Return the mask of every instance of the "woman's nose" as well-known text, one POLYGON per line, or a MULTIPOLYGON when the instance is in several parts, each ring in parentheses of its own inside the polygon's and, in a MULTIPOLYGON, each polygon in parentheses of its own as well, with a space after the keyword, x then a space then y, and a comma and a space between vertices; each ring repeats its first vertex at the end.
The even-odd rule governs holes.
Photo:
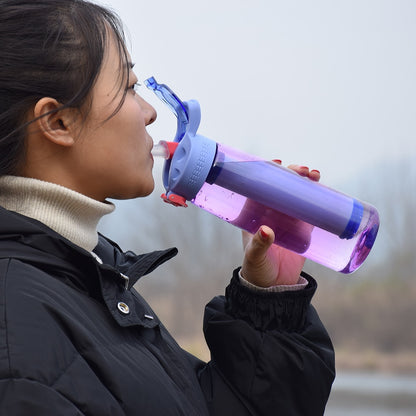
POLYGON ((157 113, 154 107, 146 101, 142 99, 142 107, 145 117, 145 124, 146 126, 151 124, 155 121, 157 117, 157 113))

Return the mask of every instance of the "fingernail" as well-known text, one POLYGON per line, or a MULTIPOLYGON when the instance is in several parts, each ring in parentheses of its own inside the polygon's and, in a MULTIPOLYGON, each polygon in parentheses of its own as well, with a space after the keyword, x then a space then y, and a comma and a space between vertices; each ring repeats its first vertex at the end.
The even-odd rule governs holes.
POLYGON ((315 169, 311 170, 311 172, 315 172, 319 174, 320 174, 320 171, 315 169))
POLYGON ((278 159, 273 159, 272 161, 280 165, 282 164, 282 160, 278 159))
POLYGON ((260 228, 260 233, 261 237, 265 240, 268 240, 269 235, 267 235, 269 234, 265 232, 263 228, 260 228))

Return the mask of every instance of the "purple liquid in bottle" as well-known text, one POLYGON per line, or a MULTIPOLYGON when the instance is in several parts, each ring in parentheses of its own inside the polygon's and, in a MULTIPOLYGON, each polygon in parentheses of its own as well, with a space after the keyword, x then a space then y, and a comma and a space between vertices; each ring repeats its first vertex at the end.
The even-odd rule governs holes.
POLYGON ((361 265, 368 255, 376 237, 379 223, 377 211, 371 206, 316 183, 312 184, 309 180, 275 164, 261 160, 218 144, 216 159, 205 183, 192 201, 195 205, 244 230, 255 233, 261 225, 267 225, 275 231, 276 244, 340 272, 351 273, 361 265))
POLYGON ((348 240, 342 239, 338 236, 277 211, 271 209, 237 194, 215 185, 205 184, 192 202, 197 206, 240 228, 250 232, 255 233, 261 225, 267 225, 273 229, 276 235, 275 244, 287 248, 334 270, 344 273, 350 273, 356 270, 366 259, 374 243, 378 229, 378 213, 373 207, 369 206, 362 225, 357 232, 356 236, 348 240), (248 204, 254 207, 246 211, 248 204))

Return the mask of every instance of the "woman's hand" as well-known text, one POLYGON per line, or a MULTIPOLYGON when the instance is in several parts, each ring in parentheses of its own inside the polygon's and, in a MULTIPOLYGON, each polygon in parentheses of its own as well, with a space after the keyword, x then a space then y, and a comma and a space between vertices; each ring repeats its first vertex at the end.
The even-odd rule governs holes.
MULTIPOLYGON (((273 244, 275 237, 273 230, 269 226, 262 225, 257 232, 253 235, 247 232, 243 231, 244 258, 241 273, 244 279, 257 286, 264 287, 268 287, 278 285, 292 285, 297 283, 305 261, 305 257, 273 244)), ((319 171, 315 170, 309 170, 309 167, 294 165, 288 167, 301 175, 309 178, 314 181, 319 181, 320 177, 319 171)))

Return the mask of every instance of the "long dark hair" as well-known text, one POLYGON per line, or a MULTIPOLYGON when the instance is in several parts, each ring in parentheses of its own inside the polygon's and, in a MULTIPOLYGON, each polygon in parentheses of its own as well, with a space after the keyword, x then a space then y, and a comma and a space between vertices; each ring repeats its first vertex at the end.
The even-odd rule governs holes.
POLYGON ((127 54, 122 23, 115 13, 96 4, 83 0, 0 0, 0 175, 15 174, 19 164, 24 156, 26 128, 29 123, 26 119, 29 111, 41 97, 52 97, 62 104, 62 108, 69 107, 81 110, 87 106, 91 90, 101 69, 109 33, 113 32, 118 46, 122 71, 120 73, 120 87, 128 84, 127 54))

